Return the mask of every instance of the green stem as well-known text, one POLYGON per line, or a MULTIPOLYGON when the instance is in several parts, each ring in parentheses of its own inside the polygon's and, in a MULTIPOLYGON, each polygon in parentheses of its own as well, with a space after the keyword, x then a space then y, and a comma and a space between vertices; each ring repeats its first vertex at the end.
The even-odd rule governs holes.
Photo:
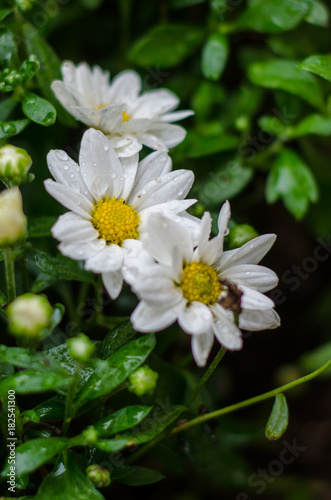
POLYGON ((81 365, 77 362, 76 366, 76 370, 74 374, 73 379, 68 388, 65 406, 65 415, 63 424, 62 429, 62 433, 65 437, 71 422, 75 415, 75 411, 76 411, 74 403, 74 399, 77 389, 79 382, 79 377, 81 369, 81 365))
POLYGON ((24 292, 28 292, 29 290, 29 283, 28 264, 27 249, 25 249, 21 259, 21 265, 22 281, 22 285, 24 292))
POLYGON ((11 303, 16 297, 15 273, 14 264, 14 258, 12 248, 8 246, 3 248, 5 260, 5 269, 7 288, 7 294, 8 302, 11 303))
POLYGON ((330 360, 318 369, 313 372, 294 381, 255 397, 247 399, 238 403, 226 407, 197 417, 179 426, 172 429, 170 436, 189 428, 193 426, 207 421, 241 409, 252 405, 276 396, 277 394, 282 393, 306 382, 318 376, 328 368, 331 366, 331 360, 330 360))
POLYGON ((206 383, 207 382, 222 359, 227 351, 224 347, 221 347, 221 348, 210 365, 207 369, 205 373, 196 386, 192 393, 188 398, 184 404, 188 407, 191 405, 199 393, 202 388, 206 383))

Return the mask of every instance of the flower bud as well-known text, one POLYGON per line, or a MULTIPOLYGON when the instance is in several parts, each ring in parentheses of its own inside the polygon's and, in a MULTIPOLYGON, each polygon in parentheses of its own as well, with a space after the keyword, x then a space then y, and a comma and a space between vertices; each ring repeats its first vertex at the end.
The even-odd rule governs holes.
POLYGON ((247 224, 243 224, 235 226, 230 232, 229 235, 229 249, 235 249, 240 247, 249 241, 259 236, 255 229, 251 226, 247 224))
POLYGON ((15 184, 19 184, 26 181, 28 172, 32 164, 32 160, 28 153, 24 149, 16 147, 12 145, 5 145, 0 150, 0 178, 1 180, 14 182, 15 184))
POLYGON ((129 377, 130 386, 128 387, 129 391, 134 392, 137 396, 141 396, 145 394, 151 394, 154 390, 157 384, 158 374, 146 365, 144 365, 131 374, 129 377))
POLYGON ((94 352, 95 346, 87 336, 81 333, 75 337, 68 340, 67 343, 71 357, 77 361, 82 362, 87 362, 90 358, 94 352))
POLYGON ((41 332, 49 326, 53 313, 53 309, 48 301, 47 297, 43 295, 36 295, 31 293, 27 293, 19 297, 12 302, 7 309, 7 312, 9 324, 9 331, 16 336, 19 336, 34 339, 39 337, 41 332))
POLYGON ((89 480, 98 488, 106 487, 110 485, 111 481, 110 476, 110 474, 108 470, 98 465, 94 464, 89 466, 86 470, 86 474, 89 480))
POLYGON ((10 245, 14 243, 25 236, 27 225, 27 220, 23 212, 23 205, 21 193, 18 188, 13 188, 11 189, 6 189, 0 193, 0 246, 10 245))
POLYGON ((83 437, 86 443, 86 444, 91 445, 95 444, 97 441, 98 437, 98 433, 96 429, 92 426, 90 426, 84 430, 82 434, 83 437))

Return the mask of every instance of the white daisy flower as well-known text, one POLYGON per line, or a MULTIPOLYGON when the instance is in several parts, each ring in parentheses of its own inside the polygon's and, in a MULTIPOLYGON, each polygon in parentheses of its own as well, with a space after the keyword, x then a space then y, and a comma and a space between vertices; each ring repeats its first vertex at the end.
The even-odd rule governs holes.
POLYGON ((191 111, 172 111, 179 106, 179 99, 175 94, 165 89, 150 90, 140 95, 142 84, 140 77, 135 71, 128 70, 121 72, 109 83, 109 74, 96 65, 92 69, 84 62, 75 66, 71 61, 63 62, 62 69, 63 81, 57 80, 53 82, 52 89, 60 103, 78 120, 105 133, 120 157, 126 157, 136 153, 145 145, 155 150, 173 148, 185 139, 186 132, 184 128, 170 123, 186 118, 194 113, 191 111))
POLYGON ((197 223, 184 212, 197 200, 184 200, 193 183, 194 176, 191 171, 183 170, 171 171, 171 160, 164 151, 153 152, 138 164, 138 155, 120 160, 107 139, 100 131, 88 129, 82 139, 78 166, 64 151, 56 150, 50 151, 47 158, 49 169, 56 181, 49 179, 45 181, 46 190, 59 202, 70 211, 59 218, 52 229, 53 236, 60 241, 59 249, 61 253, 73 259, 85 261, 85 269, 102 274, 103 282, 111 297, 116 298, 120 293, 123 282, 122 272, 126 255, 138 257, 146 231, 147 219, 151 213, 160 212, 193 230, 197 223))
POLYGON ((230 215, 230 206, 227 201, 221 209, 218 222, 219 234, 209 241, 212 219, 207 211, 202 219, 196 248, 189 230, 161 215, 155 215, 150 218, 148 227, 147 248, 157 262, 148 266, 135 282, 133 289, 141 300, 131 317, 133 327, 138 331, 144 332, 159 331, 169 326, 177 320, 181 328, 187 333, 192 335, 192 352, 196 362, 200 367, 205 365, 215 337, 226 349, 237 350, 242 348, 242 338, 240 328, 252 331, 277 328, 280 324, 279 315, 274 311, 274 302, 263 293, 277 286, 278 278, 273 271, 257 264, 273 245, 276 236, 272 234, 260 236, 237 249, 223 252, 223 241, 230 215), (237 323, 239 317, 239 328, 237 323))

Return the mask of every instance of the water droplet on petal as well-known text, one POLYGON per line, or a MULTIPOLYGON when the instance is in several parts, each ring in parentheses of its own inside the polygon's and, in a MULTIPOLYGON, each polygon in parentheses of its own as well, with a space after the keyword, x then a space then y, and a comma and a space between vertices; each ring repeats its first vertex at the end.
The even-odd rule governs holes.
POLYGON ((69 158, 67 153, 64 151, 60 150, 59 149, 56 153, 57 158, 62 161, 68 161, 69 158))
POLYGON ((104 178, 100 176, 95 176, 92 182, 92 183, 91 187, 94 192, 95 190, 98 194, 102 195, 106 192, 108 188, 108 184, 104 178))
POLYGON ((116 172, 112 172, 111 174, 111 178, 114 179, 117 177, 117 173, 116 172))
POLYGON ((109 146, 106 142, 103 146, 104 150, 107 151, 109 150, 109 146))

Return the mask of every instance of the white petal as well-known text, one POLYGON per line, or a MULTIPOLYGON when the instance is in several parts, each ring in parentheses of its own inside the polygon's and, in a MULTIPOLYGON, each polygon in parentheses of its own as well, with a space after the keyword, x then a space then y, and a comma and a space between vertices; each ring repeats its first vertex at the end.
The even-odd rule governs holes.
POLYGON ((96 240, 99 236, 98 231, 95 230, 90 221, 83 219, 78 215, 70 212, 60 216, 56 223, 54 225, 51 230, 53 237, 59 240, 59 241, 64 240, 68 242, 78 242, 84 243, 90 241, 96 240))
POLYGON ((241 298, 241 308, 251 309, 264 310, 271 308, 275 306, 274 302, 268 297, 257 291, 245 286, 241 285, 237 287, 244 292, 241 298))
POLYGON ((140 211, 151 206, 171 201, 172 200, 184 199, 190 190, 194 180, 194 176, 193 172, 185 170, 178 170, 155 179, 147 184, 142 190, 138 192, 134 198, 130 197, 130 202, 134 207, 136 209, 140 211))
POLYGON ((87 259, 92 256, 102 251, 102 250, 105 245, 105 240, 99 239, 94 241, 83 244, 79 242, 61 242, 58 248, 62 254, 76 260, 82 260, 87 259))
POLYGON ((199 229, 199 233, 198 246, 202 248, 208 241, 211 233, 212 224, 212 220, 211 216, 209 212, 205 212, 201 220, 200 228, 199 229))
POLYGON ((221 306, 216 304, 212 309, 216 317, 215 318, 213 324, 213 330, 215 335, 220 343, 226 348, 232 350, 238 350, 242 348, 242 340, 241 333, 239 329, 235 324, 233 320, 229 316, 228 312, 224 310, 221 306))
POLYGON ((274 329, 280 326, 280 319, 278 314, 274 309, 262 310, 251 310, 243 309, 239 316, 239 324, 240 328, 250 331, 258 331, 268 329, 274 329))
POLYGON ((51 88, 59 102, 61 103, 63 107, 69 110, 71 106, 76 106, 81 104, 84 99, 82 95, 79 100, 73 92, 72 94, 71 88, 63 82, 59 80, 55 80, 51 85, 51 88))
POLYGON ((138 153, 129 157, 121 158, 121 162, 123 170, 124 185, 120 196, 126 201, 132 189, 133 184, 134 184, 137 172, 139 155, 138 153))
POLYGON ((182 261, 190 262, 193 255, 193 245, 190 234, 185 228, 168 218, 158 214, 152 214, 149 218, 147 233, 146 247, 154 257, 158 261, 165 265, 171 265, 174 248, 177 247, 180 253, 180 257, 182 261))
POLYGON ((213 319, 213 315, 209 307, 203 303, 195 301, 188 305, 181 310, 178 317, 178 322, 181 328, 187 333, 195 335, 203 335, 211 330, 211 326, 213 319))
POLYGON ((47 161, 49 169, 56 181, 80 193, 91 201, 93 200, 83 180, 80 169, 77 163, 72 160, 65 151, 57 150, 51 150, 47 156, 47 161))
POLYGON ((44 183, 46 191, 60 203, 65 207, 79 215, 88 220, 90 219, 93 206, 91 202, 85 197, 79 193, 76 192, 71 188, 58 183, 48 178, 44 183))
POLYGON ((171 160, 167 153, 161 151, 157 151, 148 155, 148 156, 139 162, 138 166, 137 175, 135 181, 134 186, 131 193, 130 200, 131 200, 151 181, 156 178, 158 178, 165 174, 170 172, 172 167, 171 160))
POLYGON ((181 111, 178 111, 170 113, 164 114, 163 115, 159 117, 159 120, 163 122, 175 122, 184 119, 193 115, 194 115, 194 111, 190 110, 185 110, 181 111))
POLYGON ((214 340, 214 336, 212 332, 208 332, 201 335, 193 335, 191 339, 191 347, 193 356, 196 362, 199 367, 204 367, 205 365, 213 345, 214 340))
POLYGON ((152 214, 160 214, 165 216, 171 218, 180 224, 184 224, 183 219, 183 214, 185 210, 186 210, 196 202, 196 200, 188 199, 183 200, 175 200, 157 205, 152 206, 140 211, 140 216, 141 220, 139 228, 139 238, 143 240, 147 230, 149 216, 152 214))
POLYGON ((238 249, 228 251, 224 252, 220 261, 220 269, 221 271, 235 265, 246 264, 258 264, 259 262, 270 249, 274 243, 277 235, 271 234, 266 234, 253 239, 238 249))
POLYGON ((103 283, 108 293, 113 300, 115 300, 119 295, 122 289, 123 285, 123 280, 122 273, 119 271, 115 272, 111 272, 103 273, 102 276, 103 283))
POLYGON ((141 80, 139 75, 135 71, 127 70, 118 74, 113 80, 111 86, 111 96, 114 101, 119 103, 123 103, 127 104, 131 106, 134 105, 141 88, 141 80))
POLYGON ((155 276, 146 276, 145 273, 140 281, 136 283, 135 290, 137 290, 139 296, 149 305, 157 306, 165 308, 166 307, 171 307, 179 302, 183 297, 180 288, 176 287, 173 281, 167 277, 155 276))
POLYGON ((130 318, 134 329, 140 332, 144 333, 163 330, 169 326, 176 321, 177 316, 175 308, 168 308, 153 306, 149 305, 143 301, 141 301, 133 312, 130 318))
POLYGON ((124 279, 128 283, 133 286, 138 282, 140 274, 147 271, 150 266, 155 266, 155 261, 153 257, 144 248, 142 244, 139 240, 128 239, 123 242, 122 248, 125 250, 124 255, 124 262, 122 271, 124 279))
POLYGON ((164 89, 160 89, 156 90, 152 90, 145 93, 137 99, 136 106, 134 112, 135 118, 150 118, 157 117, 163 114, 176 108, 179 104, 179 100, 177 96, 168 90, 164 89))
POLYGON ((182 127, 178 125, 173 125, 168 123, 154 122, 148 130, 148 134, 157 137, 161 144, 166 146, 167 148, 171 148, 176 146, 183 141, 186 135, 186 130, 182 127))
POLYGON ((134 118, 127 121, 122 124, 122 129, 124 134, 134 134, 141 135, 145 133, 148 129, 149 128, 151 123, 150 120, 146 119, 139 118, 137 119, 134 118))
POLYGON ((238 285, 243 285, 263 293, 272 289, 278 284, 278 277, 273 271, 263 266, 250 264, 241 264, 243 265, 234 266, 222 272, 222 279, 226 279, 238 285))
POLYGON ((139 137, 132 134, 125 137, 128 139, 128 142, 124 145, 120 147, 116 148, 116 152, 119 158, 124 158, 129 157, 138 153, 142 148, 142 143, 139 137))
POLYGON ((228 223, 231 215, 231 211, 229 202, 227 200, 223 205, 220 211, 218 222, 219 236, 224 240, 224 236, 228 233, 228 223))
POLYGON ((117 155, 107 139, 102 132, 92 129, 88 129, 85 133, 82 139, 80 154, 80 167, 84 181, 93 196, 97 199, 107 196, 111 197, 115 195, 116 199, 120 194, 123 184, 123 170, 117 155))
POLYGON ((118 271, 121 267, 123 260, 123 251, 118 245, 112 244, 104 247, 102 251, 88 258, 85 264, 85 269, 90 270, 97 273, 105 273, 109 272, 118 271))

